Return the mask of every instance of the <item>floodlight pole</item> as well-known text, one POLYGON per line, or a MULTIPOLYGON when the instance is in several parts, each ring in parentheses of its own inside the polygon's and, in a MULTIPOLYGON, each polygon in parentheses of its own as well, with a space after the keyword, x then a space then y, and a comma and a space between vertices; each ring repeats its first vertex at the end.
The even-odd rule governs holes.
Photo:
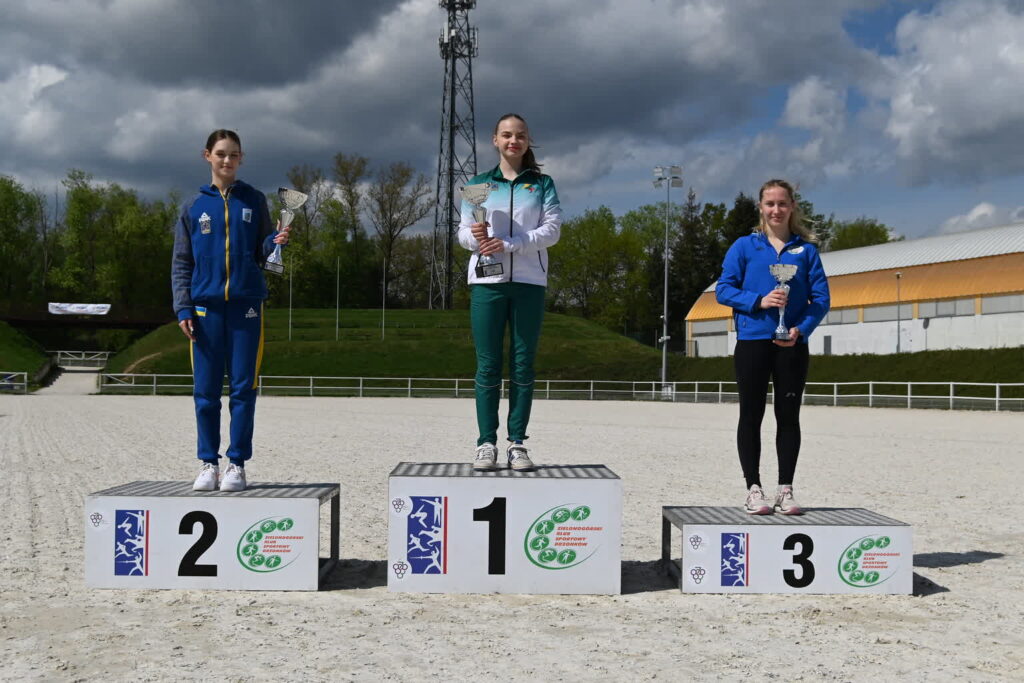
POLYGON ((666 187, 666 201, 663 258, 664 263, 663 284, 663 325, 662 336, 658 340, 662 346, 661 382, 663 392, 667 381, 667 344, 670 339, 668 332, 668 288, 670 209, 670 188, 674 185, 682 187, 681 167, 677 166, 663 167, 659 166, 654 168, 654 186, 659 189, 663 182, 666 187))

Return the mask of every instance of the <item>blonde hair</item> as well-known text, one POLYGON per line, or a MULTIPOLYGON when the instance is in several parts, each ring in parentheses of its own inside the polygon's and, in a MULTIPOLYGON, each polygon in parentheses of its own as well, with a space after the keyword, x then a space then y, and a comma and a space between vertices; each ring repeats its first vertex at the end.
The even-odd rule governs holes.
POLYGON ((788 227, 791 233, 798 235, 807 241, 815 244, 819 242, 818 236, 806 224, 800 207, 795 198, 795 188, 788 182, 781 179, 771 179, 764 183, 759 190, 758 205, 760 217, 759 223, 756 229, 762 233, 767 233, 767 220, 763 213, 760 213, 760 207, 764 191, 772 187, 778 187, 784 189, 788 194, 792 207, 788 223, 788 227))

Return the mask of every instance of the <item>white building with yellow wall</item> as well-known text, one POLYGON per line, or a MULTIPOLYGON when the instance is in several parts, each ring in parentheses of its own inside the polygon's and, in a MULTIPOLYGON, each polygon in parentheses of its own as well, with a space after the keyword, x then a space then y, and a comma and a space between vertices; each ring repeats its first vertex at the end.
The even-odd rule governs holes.
MULTIPOLYGON (((883 354, 943 349, 1013 347, 1024 346, 1024 223, 1010 226, 923 238, 822 254, 822 262, 830 283, 831 311, 811 337, 810 352, 816 354, 883 354)), ((687 352, 698 357, 731 355, 736 338, 731 309, 716 303, 713 283, 694 304, 686 318, 687 352)))

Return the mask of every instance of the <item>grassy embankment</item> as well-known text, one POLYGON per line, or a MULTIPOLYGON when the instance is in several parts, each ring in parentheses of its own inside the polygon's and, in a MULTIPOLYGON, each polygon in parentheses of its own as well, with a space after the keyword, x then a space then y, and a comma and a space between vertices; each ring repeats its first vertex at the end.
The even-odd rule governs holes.
POLYGON ((29 374, 29 379, 43 367, 47 360, 47 356, 42 347, 6 323, 0 320, 0 371, 25 372, 29 374))
MULTIPOLYGON (((397 310, 389 313, 382 340, 379 310, 342 310, 339 339, 335 341, 334 310, 293 310, 292 342, 288 340, 288 311, 268 310, 266 321, 266 346, 262 371, 264 375, 469 378, 474 375, 475 365, 468 311, 397 310)), ((1024 382, 1024 348, 1009 349, 937 351, 898 355, 816 356, 811 360, 810 382, 888 381, 1024 382)), ((571 315, 546 314, 536 366, 539 379, 655 380, 660 376, 661 352, 571 315)), ((190 373, 188 346, 176 325, 169 324, 144 337, 110 360, 108 372, 190 373)), ((728 381, 733 377, 732 358, 687 358, 671 354, 669 361, 669 379, 675 381, 728 381)))

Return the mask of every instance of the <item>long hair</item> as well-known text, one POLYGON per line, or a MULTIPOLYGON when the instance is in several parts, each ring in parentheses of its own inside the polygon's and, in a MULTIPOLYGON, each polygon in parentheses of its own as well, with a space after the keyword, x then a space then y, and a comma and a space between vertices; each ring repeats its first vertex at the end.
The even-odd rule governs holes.
POLYGON ((501 122, 510 118, 514 118, 520 121, 527 129, 529 145, 523 156, 523 167, 540 172, 541 166, 536 160, 533 149, 532 139, 529 135, 529 129, 528 125, 523 117, 515 113, 509 113, 500 117, 497 121, 492 135, 496 136, 501 122))
MULTIPOLYGON (((787 192, 792 208, 788 223, 788 227, 791 233, 798 235, 807 241, 815 244, 819 242, 817 235, 806 225, 804 217, 795 196, 795 190, 789 182, 781 179, 771 179, 764 183, 759 190, 758 206, 759 210, 764 191, 772 187, 778 187, 783 189, 787 192)), ((767 220, 763 213, 759 212, 760 218, 759 223, 756 229, 762 233, 767 235, 767 220)))
POLYGON ((206 142, 205 149, 212 152, 213 148, 217 142, 223 139, 229 139, 236 143, 241 150, 241 144, 240 139, 237 133, 231 130, 225 129, 217 129, 210 134, 206 142))

